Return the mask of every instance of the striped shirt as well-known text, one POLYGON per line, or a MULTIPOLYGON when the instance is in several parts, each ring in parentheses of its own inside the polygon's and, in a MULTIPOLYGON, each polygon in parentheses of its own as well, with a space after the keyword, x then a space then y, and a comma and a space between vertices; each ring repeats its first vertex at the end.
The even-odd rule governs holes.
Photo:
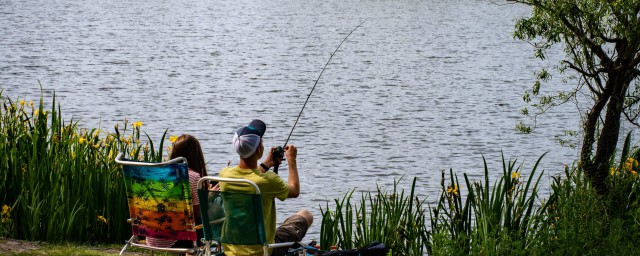
MULTIPOLYGON (((194 206, 199 205, 199 200, 197 192, 197 184, 200 178, 200 174, 190 168, 188 171, 190 183, 190 188, 192 196, 192 202, 194 206)), ((166 248, 172 247, 178 240, 163 239, 159 238, 147 237, 146 240, 146 244, 150 246, 166 248)))

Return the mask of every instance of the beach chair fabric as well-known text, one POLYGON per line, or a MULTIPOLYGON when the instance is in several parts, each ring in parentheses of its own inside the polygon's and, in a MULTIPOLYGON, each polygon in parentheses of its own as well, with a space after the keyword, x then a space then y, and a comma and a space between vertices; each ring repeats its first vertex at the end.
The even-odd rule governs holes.
POLYGON ((202 219, 205 242, 207 247, 206 252, 210 251, 208 248, 212 242, 218 245, 223 244, 246 245, 259 245, 263 246, 264 255, 268 255, 268 249, 271 248, 292 246, 293 242, 288 243, 270 244, 266 243, 266 237, 260 192, 256 184, 251 181, 244 179, 236 179, 207 176, 202 178, 198 184, 198 195, 200 202, 200 208, 202 219), (203 184, 206 180, 217 182, 225 182, 234 184, 234 186, 251 186, 255 188, 255 194, 240 193, 229 191, 209 191, 203 184))
POLYGON ((131 223, 133 236, 121 251, 121 255, 129 245, 154 250, 173 252, 195 252, 195 248, 184 250, 153 247, 138 243, 138 236, 177 240, 184 240, 197 241, 197 234, 195 230, 195 225, 187 164, 183 157, 164 163, 148 163, 126 160, 120 155, 115 159, 121 166, 126 189, 130 216, 129 222, 131 223))
POLYGON ((201 212, 203 223, 209 223, 209 228, 204 228, 204 233, 205 239, 218 241, 224 243, 243 245, 261 245, 266 243, 263 217, 261 199, 259 194, 250 194, 216 191, 209 192, 207 189, 198 189, 201 206, 204 199, 209 201, 204 203, 209 207, 201 209, 208 209, 206 214, 201 212), (225 217, 225 221, 220 222, 221 214, 225 217))
POLYGON ((196 233, 192 231, 194 224, 193 209, 192 209, 188 170, 185 164, 177 163, 159 167, 137 166, 123 166, 123 174, 127 191, 130 215, 134 222, 132 226, 133 234, 148 237, 181 240, 190 240, 195 241, 197 237, 196 233))

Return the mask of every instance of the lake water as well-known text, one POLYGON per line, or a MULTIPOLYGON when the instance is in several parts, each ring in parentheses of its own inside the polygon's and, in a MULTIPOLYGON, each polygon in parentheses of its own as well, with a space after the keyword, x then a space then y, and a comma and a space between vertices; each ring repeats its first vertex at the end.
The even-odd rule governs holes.
MULTIPOLYGON (((530 135, 518 134, 513 127, 521 120, 522 95, 534 82, 534 71, 547 64, 532 58, 532 48, 528 43, 513 40, 514 20, 529 13, 526 6, 471 0, 394 0, 259 1, 251 0, 219 1, 184 1, 150 0, 129 1, 63 0, 57 1, 27 0, 0 0, 0 86, 5 97, 37 100, 40 95, 40 82, 47 98, 56 93, 66 119, 79 120, 82 127, 110 130, 125 119, 144 122, 143 130, 157 141, 167 127, 169 135, 194 134, 202 143, 210 174, 215 174, 229 162, 238 162, 230 145, 234 130, 254 118, 264 119, 268 126, 265 142, 268 146, 282 145, 322 68, 343 38, 360 23, 365 22, 348 39, 333 58, 318 83, 289 142, 297 146, 302 193, 299 198, 278 203, 278 222, 301 207, 309 208, 318 218, 306 238, 319 238, 320 208, 353 188, 358 192, 372 190, 378 185, 387 188, 404 175, 400 187, 409 188, 412 177, 418 177, 418 194, 434 201, 438 195, 441 170, 453 170, 478 179, 483 173, 482 156, 486 157, 493 179, 501 172, 501 155, 523 162, 525 178, 539 156, 548 151, 541 163, 547 181, 578 156, 577 150, 559 145, 554 139, 565 130, 579 129, 579 118, 574 105, 562 106, 537 119, 537 129, 530 135)), ((287 173, 284 165, 280 173, 286 179, 287 173)))

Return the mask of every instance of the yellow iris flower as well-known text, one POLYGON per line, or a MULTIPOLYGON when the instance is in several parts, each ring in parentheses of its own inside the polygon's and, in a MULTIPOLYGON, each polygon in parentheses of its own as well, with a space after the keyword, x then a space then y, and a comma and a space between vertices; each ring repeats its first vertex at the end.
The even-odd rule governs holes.
POLYGON ((100 216, 97 217, 98 221, 100 221, 106 224, 108 224, 108 220, 104 217, 100 215, 100 216))
POLYGON ((449 186, 447 189, 447 193, 452 194, 456 196, 458 196, 459 190, 458 186, 456 185, 452 185, 454 186, 449 186))

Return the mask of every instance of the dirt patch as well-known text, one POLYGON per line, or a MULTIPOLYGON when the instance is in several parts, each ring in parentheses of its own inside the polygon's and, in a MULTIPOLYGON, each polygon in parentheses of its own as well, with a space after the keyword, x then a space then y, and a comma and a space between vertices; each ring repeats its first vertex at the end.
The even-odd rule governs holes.
POLYGON ((21 253, 25 252, 39 249, 45 246, 38 242, 31 242, 22 240, 18 240, 10 239, 0 238, 0 255, 13 254, 21 253))
MULTIPOLYGON (((0 238, 0 255, 13 255, 21 253, 31 255, 47 255, 52 254, 57 255, 61 255, 61 252, 76 255, 82 255, 86 254, 93 255, 118 255, 124 244, 120 245, 102 245, 96 246, 88 245, 66 244, 51 244, 44 242, 35 242, 5 238, 0 238)), ((133 248, 129 248, 126 255, 131 256, 138 256, 149 255, 148 251, 133 248)), ((156 255, 169 255, 165 253, 156 252, 156 255)))

